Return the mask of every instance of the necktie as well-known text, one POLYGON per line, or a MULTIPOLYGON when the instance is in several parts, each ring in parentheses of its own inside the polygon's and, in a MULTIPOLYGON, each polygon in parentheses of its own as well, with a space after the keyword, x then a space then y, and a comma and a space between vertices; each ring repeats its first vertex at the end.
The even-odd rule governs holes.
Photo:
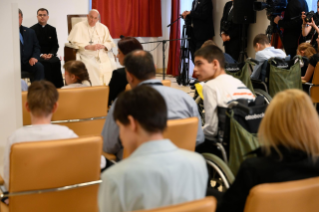
POLYGON ((22 44, 23 45, 24 45, 24 41, 21 33, 20 31, 20 40, 22 44))

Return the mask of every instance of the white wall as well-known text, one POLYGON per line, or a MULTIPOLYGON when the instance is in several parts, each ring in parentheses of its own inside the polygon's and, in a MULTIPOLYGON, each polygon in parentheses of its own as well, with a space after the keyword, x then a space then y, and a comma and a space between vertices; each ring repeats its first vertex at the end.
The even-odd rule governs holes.
POLYGON ((1 66, 0 77, 0 96, 1 100, 0 105, 0 173, 3 177, 3 157, 5 144, 8 136, 16 129, 22 126, 21 88, 20 77, 20 53, 19 49, 18 22, 18 5, 14 4, 12 5, 10 0, 0 1, 0 28, 4 30, 0 34, 0 44, 1 48, 0 53, 0 62, 1 66))

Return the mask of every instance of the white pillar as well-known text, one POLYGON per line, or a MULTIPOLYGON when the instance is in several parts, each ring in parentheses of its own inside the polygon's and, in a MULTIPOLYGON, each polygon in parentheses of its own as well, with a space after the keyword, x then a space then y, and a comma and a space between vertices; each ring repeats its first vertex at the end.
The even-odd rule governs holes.
POLYGON ((0 96, 1 99, 0 104, 0 174, 3 174, 3 160, 4 148, 8 137, 13 131, 22 126, 21 86, 20 77, 20 54, 18 14, 18 4, 10 0, 0 1, 0 28, 3 30, 0 34, 0 96))

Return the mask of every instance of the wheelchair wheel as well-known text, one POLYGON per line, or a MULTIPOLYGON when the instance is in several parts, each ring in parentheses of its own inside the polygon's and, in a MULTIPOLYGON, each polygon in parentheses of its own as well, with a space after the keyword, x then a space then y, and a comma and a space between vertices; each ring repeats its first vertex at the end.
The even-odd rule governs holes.
POLYGON ((272 99, 272 97, 265 91, 261 89, 255 89, 254 91, 257 96, 261 96, 263 97, 265 102, 268 104, 269 104, 272 99))
POLYGON ((200 116, 201 116, 202 126, 204 126, 205 122, 205 116, 204 103, 200 96, 198 95, 195 100, 195 101, 197 105, 200 116))
POLYGON ((209 153, 204 153, 202 154, 206 161, 209 173, 210 185, 212 187, 219 190, 220 191, 226 191, 230 186, 233 182, 235 178, 233 174, 230 170, 226 163, 217 156, 209 153))

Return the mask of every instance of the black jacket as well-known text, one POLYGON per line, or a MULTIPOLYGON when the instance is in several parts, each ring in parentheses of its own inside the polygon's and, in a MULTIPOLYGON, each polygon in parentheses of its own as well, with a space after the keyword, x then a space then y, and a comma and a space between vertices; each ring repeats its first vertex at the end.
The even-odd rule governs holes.
POLYGON ((238 38, 241 38, 242 30, 242 25, 240 24, 236 24, 231 21, 231 26, 227 28, 229 28, 230 29, 225 29, 224 26, 225 25, 224 22, 228 20, 228 15, 233 3, 234 2, 230 1, 226 3, 224 7, 223 14, 221 21, 220 28, 220 34, 223 32, 228 35, 230 36, 231 40, 234 40, 238 38))
POLYGON ((226 192, 222 199, 221 203, 218 208, 217 212, 224 211, 233 211, 243 212, 244 210, 246 200, 249 194, 250 189, 259 184, 267 183, 282 182, 305 179, 319 176, 319 161, 313 162, 311 158, 308 157, 306 153, 298 150, 289 150, 279 146, 279 148, 283 156, 283 160, 280 160, 278 154, 273 150, 271 156, 261 156, 257 158, 252 158, 245 160, 242 164, 234 182, 226 192))
POLYGON ((126 75, 125 68, 120 68, 118 69, 113 71, 111 80, 110 81, 109 85, 110 91, 109 96, 109 100, 108 104, 111 105, 114 100, 116 99, 119 94, 125 90, 126 86, 128 83, 126 77, 126 75))
POLYGON ((31 58, 35 58, 39 60, 40 56, 40 48, 39 43, 37 39, 36 35, 33 29, 28 28, 21 25, 20 30, 22 33, 24 43, 23 45, 20 41, 20 55, 21 63, 23 64, 27 64, 30 59, 31 58))
POLYGON ((56 57, 59 47, 57 35, 56 28, 48 24, 43 27, 38 23, 31 27, 35 32, 37 36, 37 38, 41 47, 41 54, 51 54, 56 57))
POLYGON ((195 2, 196 1, 193 1, 191 13, 186 18, 190 18, 192 23, 193 23, 193 30, 194 36, 196 40, 206 40, 210 39, 215 35, 214 33, 214 29, 212 12, 213 8, 211 0, 198 0, 198 2, 196 7, 194 10, 195 2))

